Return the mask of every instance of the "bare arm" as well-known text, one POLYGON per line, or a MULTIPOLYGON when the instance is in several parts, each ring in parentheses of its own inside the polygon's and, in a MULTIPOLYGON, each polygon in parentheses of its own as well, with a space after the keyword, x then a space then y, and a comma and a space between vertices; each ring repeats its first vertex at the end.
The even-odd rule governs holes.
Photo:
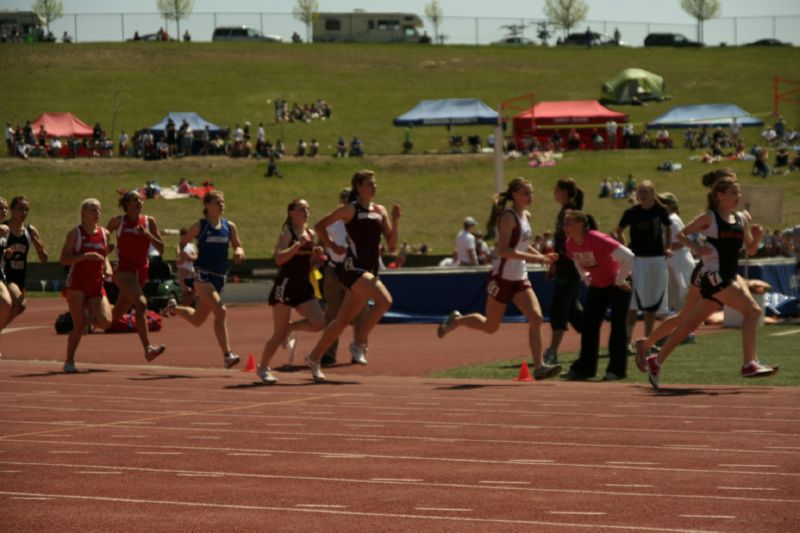
POLYGON ((759 224, 751 224, 751 218, 748 212, 743 215, 744 238, 744 242, 748 256, 752 256, 757 253, 763 234, 763 227, 759 224))
POLYGON ((705 213, 700 215, 687 225, 677 234, 676 238, 691 250, 695 255, 704 255, 709 252, 706 245, 700 245, 689 239, 689 235, 703 231, 705 231, 711 224, 711 213, 705 213))
POLYGON ((183 250, 187 244, 191 242, 197 238, 200 232, 200 224, 195 222, 188 230, 186 234, 181 238, 179 246, 180 249, 183 250))
POLYGON ((400 207, 397 203, 392 205, 391 222, 389 222, 387 212, 384 206, 378 204, 378 208, 381 210, 382 216, 382 230, 384 237, 386 240, 390 251, 395 251, 398 237, 398 224, 401 213, 400 207))
POLYGON ((280 235, 275 250, 275 261, 278 266, 282 265, 294 257, 308 240, 304 234, 294 243, 290 245, 291 235, 290 231, 284 229, 280 235))
POLYGON ((85 260, 104 261, 107 259, 101 254, 96 252, 76 253, 74 249, 77 237, 77 232, 73 229, 67 233, 60 257, 60 264, 64 266, 71 266, 85 260))
POLYGON ((29 230, 33 244, 40 262, 45 263, 49 260, 49 255, 46 249, 38 231, 34 226, 29 226, 29 230))
POLYGON ((342 254, 347 250, 343 247, 338 245, 331 240, 327 232, 327 227, 340 220, 346 223, 350 221, 354 215, 355 209, 352 205, 346 204, 338 207, 325 216, 314 225, 314 229, 320 241, 325 247, 335 251, 337 253, 342 254))
POLYGON ((151 243, 159 253, 159 255, 163 255, 164 249, 164 244, 156 222, 155 218, 151 217, 146 217, 146 221, 148 222, 143 229, 143 233, 147 236, 151 243))
POLYGON ((515 216, 509 212, 505 212, 501 217, 499 223, 499 233, 496 251, 497 255, 504 258, 522 260, 528 262, 540 262, 547 261, 547 257, 543 255, 530 245, 527 251, 523 252, 516 249, 510 241, 512 233, 517 224, 515 216))
POLYGON ((245 259, 245 253, 241 242, 238 235, 238 231, 236 226, 233 222, 229 220, 228 222, 230 227, 231 237, 231 243, 234 249, 234 263, 239 264, 245 259))

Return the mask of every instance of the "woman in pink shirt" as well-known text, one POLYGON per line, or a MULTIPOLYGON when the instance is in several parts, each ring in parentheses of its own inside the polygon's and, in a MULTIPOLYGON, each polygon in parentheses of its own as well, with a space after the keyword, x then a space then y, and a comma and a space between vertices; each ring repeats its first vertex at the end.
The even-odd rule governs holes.
POLYGON ((593 220, 581 211, 571 211, 564 217, 564 230, 567 237, 566 248, 568 257, 573 260, 588 289, 587 297, 584 308, 580 355, 563 377, 573 380, 584 380, 595 376, 598 364, 600 331, 607 309, 611 308, 611 333, 609 341, 610 361, 603 380, 610 381, 626 378, 627 348, 626 317, 631 295, 631 288, 626 279, 630 273, 634 260, 634 255, 628 248, 606 235, 591 228, 593 220))

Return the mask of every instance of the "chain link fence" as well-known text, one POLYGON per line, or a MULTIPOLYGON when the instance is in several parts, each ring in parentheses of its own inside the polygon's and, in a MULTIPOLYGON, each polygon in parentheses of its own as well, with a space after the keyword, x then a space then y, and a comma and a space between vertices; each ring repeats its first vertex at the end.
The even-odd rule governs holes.
MULTIPOLYGON (((214 28, 221 26, 243 25, 259 30, 264 34, 279 35, 287 42, 294 32, 307 40, 306 27, 289 13, 262 12, 242 13, 221 12, 195 13, 180 21, 180 36, 175 21, 167 21, 158 13, 84 14, 67 14, 50 24, 51 30, 58 39, 66 32, 77 42, 117 42, 132 39, 136 31, 140 36, 157 33, 160 28, 166 29, 172 38, 180 38, 187 29, 194 41, 210 41, 214 28)), ((704 26, 704 40, 707 45, 740 45, 760 39, 771 38, 800 45, 800 16, 764 16, 756 17, 717 18, 706 22, 704 26)), ((487 45, 509 36, 509 27, 514 26, 520 31, 515 35, 541 44, 537 28, 545 19, 527 18, 471 17, 449 16, 442 19, 437 32, 445 44, 487 45)), ((644 39, 649 33, 658 32, 680 33, 693 40, 697 39, 697 25, 650 22, 635 22, 588 20, 571 31, 584 32, 588 26, 593 31, 612 35, 618 30, 624 43, 633 46, 642 46, 644 39)), ((552 44, 566 33, 547 25, 552 37, 547 41, 552 44)), ((424 29, 432 38, 434 34, 432 25, 428 21, 424 29)))

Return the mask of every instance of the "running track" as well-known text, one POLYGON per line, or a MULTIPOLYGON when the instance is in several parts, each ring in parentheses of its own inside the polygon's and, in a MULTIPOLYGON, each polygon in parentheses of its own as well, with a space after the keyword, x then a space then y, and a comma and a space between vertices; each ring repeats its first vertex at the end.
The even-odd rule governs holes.
MULTIPOLYGON (((133 336, 88 336, 79 357, 80 375, 63 375, 55 362, 11 355, 18 347, 14 337, 34 329, 3 335, 4 359, 0 365, 0 531, 195 531, 199 530, 386 531, 788 531, 800 530, 800 391, 794 388, 682 386, 656 396, 647 386, 619 383, 456 381, 372 374, 372 368, 342 366, 330 372, 331 384, 313 385, 307 372, 279 372, 279 386, 257 386, 254 374, 205 367, 202 356, 195 368, 122 363, 136 341, 133 336), (117 345, 117 364, 91 362, 92 352, 112 338, 117 345)), ((39 329, 40 353, 59 359, 65 339, 39 329)), ((199 332, 183 344, 208 352, 207 330, 184 330, 170 322, 162 334, 199 332)), ((433 339, 427 348, 412 343, 407 352, 449 351, 433 339)))

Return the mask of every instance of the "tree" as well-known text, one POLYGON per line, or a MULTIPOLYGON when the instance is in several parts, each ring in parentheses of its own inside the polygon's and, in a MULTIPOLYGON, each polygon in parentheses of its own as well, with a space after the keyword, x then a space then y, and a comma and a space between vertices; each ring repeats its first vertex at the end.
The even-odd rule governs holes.
POLYGON ((306 41, 311 42, 311 26, 315 17, 319 9, 319 5, 317 0, 298 0, 292 11, 294 17, 306 25, 306 41))
POLYGON ((553 25, 564 29, 567 33, 580 22, 585 20, 589 9, 585 0, 545 0, 544 12, 553 25))
POLYGON ((50 33, 50 22, 62 17, 63 15, 63 3, 59 0, 36 0, 32 8, 32 9, 39 17, 45 21, 48 33, 50 33))
POLYGON ((175 20, 177 25, 177 37, 179 40, 181 35, 180 28, 180 20, 188 17, 191 13, 193 9, 194 0, 156 0, 157 7, 166 20, 175 20))
POLYGON ((439 26, 442 22, 443 14, 442 8, 437 0, 434 0, 425 6, 424 13, 433 26, 434 32, 434 42, 441 42, 439 36, 439 26))
POLYGON ((721 5, 719 0, 681 0, 681 5, 684 10, 698 21, 697 34, 697 38, 699 42, 703 43, 703 25, 704 21, 717 17, 721 14, 721 5))

